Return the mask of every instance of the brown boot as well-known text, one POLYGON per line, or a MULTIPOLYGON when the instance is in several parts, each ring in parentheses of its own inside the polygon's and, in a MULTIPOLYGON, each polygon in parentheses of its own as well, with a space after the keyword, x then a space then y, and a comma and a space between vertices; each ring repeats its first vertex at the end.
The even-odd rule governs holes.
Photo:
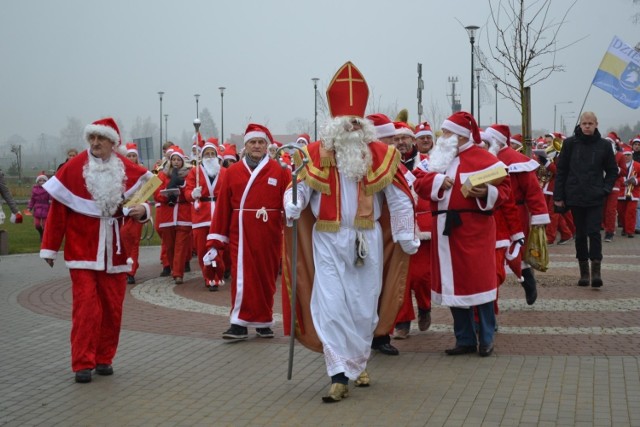
POLYGON ((599 260, 592 260, 591 263, 591 286, 595 288, 598 288, 603 286, 603 282, 601 278, 601 261, 599 260))
POLYGON ((583 261, 579 261, 580 274, 580 278, 578 282, 578 286, 589 286, 590 282, 589 262, 590 261, 587 260, 583 261))

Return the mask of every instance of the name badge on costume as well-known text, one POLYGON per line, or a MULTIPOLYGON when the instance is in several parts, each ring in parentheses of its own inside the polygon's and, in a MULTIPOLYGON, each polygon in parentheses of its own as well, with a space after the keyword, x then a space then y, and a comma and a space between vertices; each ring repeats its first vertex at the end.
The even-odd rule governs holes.
POLYGON ((277 184, 277 179, 272 177, 271 177, 269 178, 268 179, 268 185, 276 186, 277 184))

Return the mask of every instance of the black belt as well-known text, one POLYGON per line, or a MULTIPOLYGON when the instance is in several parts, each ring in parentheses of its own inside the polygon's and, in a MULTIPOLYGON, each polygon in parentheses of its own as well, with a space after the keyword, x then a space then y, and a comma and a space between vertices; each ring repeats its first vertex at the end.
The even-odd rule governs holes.
POLYGON ((516 203, 514 204, 519 205, 523 205, 525 204, 525 200, 518 200, 514 202, 516 203))
POLYGON ((474 213, 489 216, 493 215, 493 210, 484 211, 473 209, 453 209, 449 210, 444 210, 432 211, 432 216, 436 216, 440 214, 446 214, 445 225, 442 235, 449 236, 452 229, 457 227, 463 224, 460 213, 474 213))
POLYGON ((203 197, 199 199, 201 200, 199 201, 206 202, 214 202, 216 201, 216 197, 203 197))

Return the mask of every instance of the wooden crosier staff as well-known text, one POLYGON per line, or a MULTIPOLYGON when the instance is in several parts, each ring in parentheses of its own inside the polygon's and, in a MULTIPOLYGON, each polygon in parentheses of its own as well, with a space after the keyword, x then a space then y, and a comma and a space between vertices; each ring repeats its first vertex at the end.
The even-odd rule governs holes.
MULTIPOLYGON (((196 178, 196 188, 200 187, 199 179, 200 173, 199 167, 201 159, 201 153, 199 149, 200 147, 200 143, 202 139, 199 129, 201 125, 201 121, 197 118, 193 120, 193 125, 195 129, 196 135, 196 140, 195 142, 197 147, 196 152, 196 160, 195 164, 196 172, 195 170, 196 178)), ((199 203, 199 196, 194 202, 194 209, 199 212, 200 201, 199 203)))
MULTIPOLYGON (((292 228, 292 251, 291 258, 292 262, 291 297, 291 323, 290 332, 289 355, 287 379, 291 381, 293 364, 295 337, 296 313, 296 298, 297 276, 296 272, 297 260, 297 224, 298 220, 294 218, 292 228)), ((297 206, 297 178, 299 173, 305 166, 309 160, 303 149, 293 144, 289 144, 281 147, 276 150, 275 157, 283 168, 290 167, 282 160, 280 156, 283 151, 288 149, 297 150, 300 154, 302 160, 300 165, 296 168, 292 170, 292 203, 297 206)))

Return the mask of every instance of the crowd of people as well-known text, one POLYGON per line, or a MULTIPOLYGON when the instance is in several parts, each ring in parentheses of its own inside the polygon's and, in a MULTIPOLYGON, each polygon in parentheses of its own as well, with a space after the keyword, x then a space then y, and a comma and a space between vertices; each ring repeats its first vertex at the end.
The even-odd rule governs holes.
POLYGON ((112 363, 117 350, 126 284, 135 284, 142 224, 153 218, 150 204, 138 195, 151 193, 155 208, 154 225, 161 238, 160 276, 172 278, 174 285, 182 285, 193 255, 198 259, 204 289, 216 291, 229 280, 231 302, 229 327, 221 336, 228 341, 246 341, 251 327, 261 339, 274 337, 274 296, 281 276, 285 330, 310 349, 323 353, 331 386, 322 401, 337 402, 348 396, 350 380, 357 388, 371 385, 367 364, 372 350, 389 355, 400 354, 390 339, 409 339, 415 319, 419 332, 430 329, 432 302, 450 308, 455 344, 444 351, 451 356, 476 353, 483 357, 493 354, 499 309, 499 288, 511 270, 521 285, 526 303, 535 304, 538 294, 534 265, 525 252, 532 235, 545 235, 546 245, 574 242, 580 273, 577 286, 602 287, 602 229, 605 242, 612 242, 617 224, 629 239, 638 233, 640 135, 624 145, 613 131, 602 138, 594 112, 583 113, 572 137, 550 132, 526 149, 527 142, 500 123, 480 130, 473 115, 463 111, 452 114, 436 130, 426 121, 413 126, 406 118, 394 121, 382 113, 365 114, 369 91, 363 75, 350 61, 339 69, 326 92, 331 116, 316 142, 303 133, 295 143, 296 149, 279 147, 266 126, 249 123, 244 134, 244 148, 238 156, 234 147, 196 133, 190 157, 169 141, 163 147, 163 157, 150 172, 141 165, 136 144, 123 144, 116 122, 109 117, 88 124, 84 133, 89 148, 73 154, 52 177, 38 175, 29 206, 42 241, 40 256, 52 267, 64 239, 64 259, 70 271, 73 298, 71 361, 76 383, 91 382, 92 374, 113 375, 112 363), (297 284, 295 331, 289 328, 293 275, 297 284), (290 249, 295 238, 298 250, 294 257, 290 249), (295 222, 297 234, 290 233, 295 222))

